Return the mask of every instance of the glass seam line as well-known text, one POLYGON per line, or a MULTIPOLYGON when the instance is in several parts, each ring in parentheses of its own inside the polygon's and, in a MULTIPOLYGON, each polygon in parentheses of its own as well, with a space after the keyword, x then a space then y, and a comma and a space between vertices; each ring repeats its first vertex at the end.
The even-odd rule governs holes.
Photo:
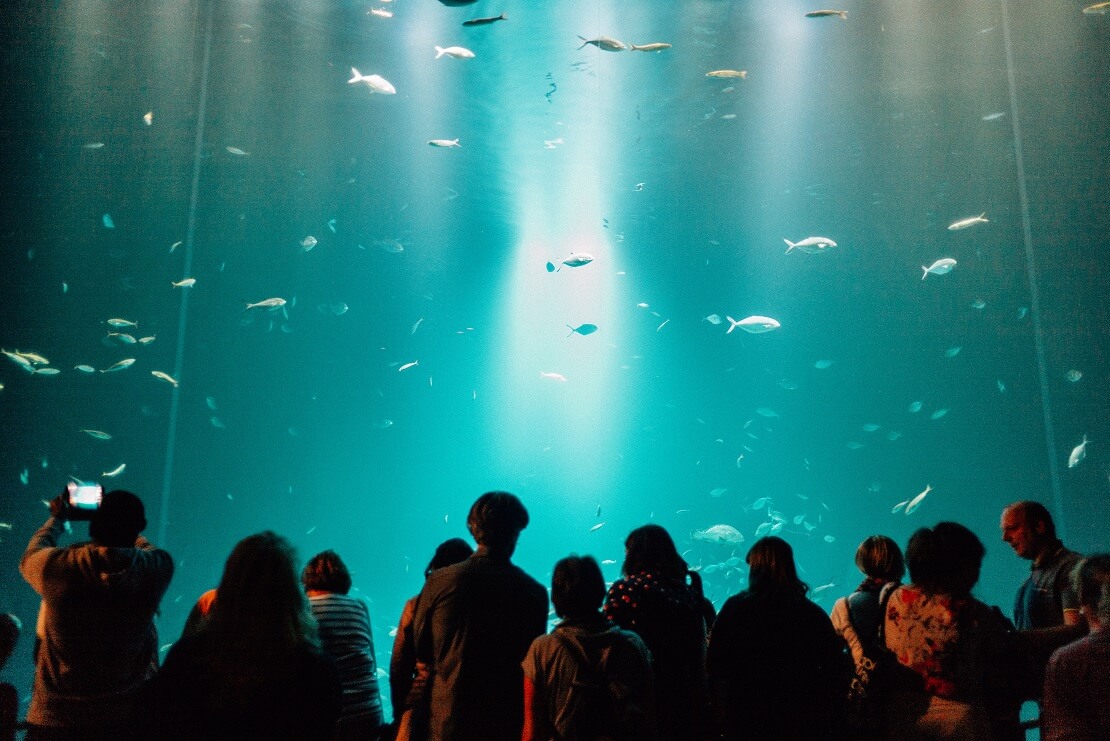
MULTIPOLYGON (((204 37, 204 46, 201 65, 197 111, 197 122, 193 156, 193 170, 185 240, 183 277, 189 277, 193 260, 198 200, 206 115, 206 108, 212 39, 213 3, 207 1, 204 37)), ((157 545, 161 548, 167 548, 166 537, 180 401, 180 389, 176 385, 172 391, 161 499, 160 503, 157 545)), ((181 294, 173 378, 181 379, 185 346, 185 334, 190 291, 184 288, 181 294)))
POLYGON ((1056 526, 1059 537, 1066 541, 1066 522, 1064 515, 1062 494, 1046 362, 1043 326, 1041 319, 1036 264, 1034 255, 1028 194, 1026 182, 1020 122, 1018 117, 1017 94, 1010 26, 1008 0, 1000 0, 1001 4, 1004 45, 1011 113, 1017 181, 1022 219, 1022 227, 1026 261, 1026 267, 1030 291, 1030 308, 1033 319, 1034 338, 1044 419, 1046 443, 1056 526))

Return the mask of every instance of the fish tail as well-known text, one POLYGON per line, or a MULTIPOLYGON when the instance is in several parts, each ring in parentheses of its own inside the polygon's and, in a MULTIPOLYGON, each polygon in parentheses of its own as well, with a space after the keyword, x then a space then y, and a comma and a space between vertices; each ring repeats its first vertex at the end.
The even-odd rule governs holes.
POLYGON ((437 53, 435 58, 437 59, 441 57, 446 52, 443 48, 439 46, 435 46, 435 49, 437 53))
POLYGON ((796 244, 787 239, 784 238, 784 242, 788 245, 788 249, 786 252, 787 254, 793 249, 796 247, 796 244))
POLYGON ((568 338, 574 334, 575 330, 570 324, 566 325, 571 331, 567 336, 568 338))
POLYGON ((361 81, 363 77, 357 69, 352 67, 351 69, 353 76, 348 82, 348 84, 353 84, 361 81))
POLYGON ((506 13, 502 13, 497 17, 501 20, 508 20, 507 15, 506 13))
POLYGON ((928 273, 928 268, 922 265, 923 273, 922 279, 923 281, 926 277, 928 273))
POLYGON ((981 213, 979 218, 986 222, 990 222, 989 221, 986 217, 986 212, 982 212, 984 213, 981 213))
POLYGON ((726 333, 727 334, 731 333, 738 325, 739 327, 739 323, 731 317, 726 315, 726 319, 730 322, 730 326, 726 333))
POLYGON ((580 35, 578 35, 578 38, 582 39, 584 43, 578 47, 579 50, 583 48, 589 43, 589 40, 588 40, 580 35))
POLYGON ((848 11, 846 10, 838 13, 839 17, 846 20, 848 16, 848 11))

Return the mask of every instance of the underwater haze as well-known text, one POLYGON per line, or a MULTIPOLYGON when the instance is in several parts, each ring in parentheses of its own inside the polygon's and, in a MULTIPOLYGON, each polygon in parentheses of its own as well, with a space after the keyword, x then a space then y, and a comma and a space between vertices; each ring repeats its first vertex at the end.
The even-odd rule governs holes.
POLYGON ((269 528, 291 538, 302 560, 331 547, 346 560, 370 606, 380 664, 388 667, 389 634, 438 542, 465 534, 467 508, 480 493, 500 488, 519 495, 532 515, 515 560, 546 584, 554 561, 572 552, 596 555, 608 580, 618 577, 626 533, 651 520, 669 529, 716 605, 745 586, 744 554, 758 536, 774 532, 790 541, 813 597, 826 607, 857 584, 854 549, 865 536, 884 532, 904 544, 914 529, 948 519, 968 524, 988 546, 979 596, 1007 612, 1029 566, 1000 541, 998 518, 1006 503, 1030 497, 1049 505, 1070 548, 1086 552, 1109 549, 1108 280, 1110 266, 1110 16, 1083 12, 1084 2, 845 0, 846 16, 808 17, 818 0, 605 0, 94 2, 11 2, 1 28, 4 195, 0 202, 0 489, 0 608, 24 619, 24 640, 6 673, 29 689, 31 630, 39 601, 16 570, 23 547, 48 513, 42 505, 73 479, 133 490, 146 501, 150 538, 173 554, 178 567, 160 614, 161 643, 174 641, 195 598, 218 583, 225 557, 241 537, 269 528))

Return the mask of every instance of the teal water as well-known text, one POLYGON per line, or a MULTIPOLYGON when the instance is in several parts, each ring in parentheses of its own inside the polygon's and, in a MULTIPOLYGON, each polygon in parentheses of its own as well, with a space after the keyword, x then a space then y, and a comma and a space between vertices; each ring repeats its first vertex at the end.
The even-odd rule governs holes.
MULTIPOLYGON (((31 374, 0 358, 0 475, 3 503, 1 606, 33 625, 37 600, 16 572, 19 553, 70 476, 134 490, 146 500, 152 535, 174 554, 179 569, 162 608, 162 642, 174 639, 195 597, 217 583, 227 552, 240 537, 269 527, 292 538, 303 558, 332 547, 347 560, 372 609, 380 659, 388 664, 389 632, 438 541, 464 534, 468 505, 486 489, 516 492, 532 513, 517 560, 541 581, 567 552, 593 553, 615 579, 627 531, 650 520, 669 528, 717 604, 743 587, 744 569, 712 567, 744 554, 764 522, 792 542, 804 576, 827 607, 859 580, 851 559, 861 538, 880 531, 904 543, 915 528, 951 518, 972 526, 989 548, 978 596, 1007 610, 1027 567, 998 538, 1000 508, 1022 497, 1047 502, 1073 549, 1108 549, 1107 236, 1110 219, 1110 16, 1082 15, 1082 2, 1008 7, 999 2, 846 2, 850 18, 803 18, 814 2, 493 2, 205 2, 14 4, 2 33, 4 198, 0 200, 0 346, 43 354, 60 375, 31 374), (580 48, 579 36, 672 44, 658 53, 580 48), (727 333, 728 320, 769 315, 782 325, 767 334, 727 333), (695 541, 693 533, 723 523, 743 533, 738 546, 695 541), (826 254, 785 253, 786 244, 814 235, 837 242, 826 254), (348 84, 352 68, 388 79, 395 96, 348 84), (950 256, 956 270, 921 280, 921 267, 950 256), (545 266, 586 251, 592 263, 549 273, 545 266), (474 59, 435 58, 435 45, 468 47, 474 59), (102 369, 126 357, 137 361, 123 372, 83 374, 76 364, 102 369), (929 486, 933 489, 910 516, 890 511, 929 486), (1068 455, 1086 434, 1091 441, 1082 464, 1068 469, 1068 455), (505 11, 509 20, 475 28, 461 22, 505 11), (984 212, 990 221, 953 232, 948 224, 984 212), (111 331, 156 338, 148 344, 124 345, 111 331), (276 311, 243 306, 277 296, 288 302, 276 311), (745 70, 747 79, 706 77, 718 69, 745 70), (459 139, 459 148, 429 147, 429 139, 459 139), (108 318, 136 320, 138 328, 112 329, 108 318), (585 322, 599 330, 566 336, 585 322)), ((6 674, 29 686, 29 632, 6 674)))

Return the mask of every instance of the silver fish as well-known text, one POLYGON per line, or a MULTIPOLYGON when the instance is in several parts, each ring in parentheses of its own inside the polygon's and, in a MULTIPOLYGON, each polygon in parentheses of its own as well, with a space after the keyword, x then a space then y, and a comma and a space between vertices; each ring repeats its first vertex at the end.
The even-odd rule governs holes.
POLYGON ((136 359, 132 358, 128 358, 120 361, 107 368, 100 371, 102 373, 121 371, 129 367, 135 363, 136 359))
POLYGON ((616 52, 623 51, 629 48, 627 45, 620 41, 606 36, 602 36, 592 39, 586 39, 585 37, 579 36, 584 42, 579 48, 580 49, 587 45, 594 45, 603 51, 616 52))

